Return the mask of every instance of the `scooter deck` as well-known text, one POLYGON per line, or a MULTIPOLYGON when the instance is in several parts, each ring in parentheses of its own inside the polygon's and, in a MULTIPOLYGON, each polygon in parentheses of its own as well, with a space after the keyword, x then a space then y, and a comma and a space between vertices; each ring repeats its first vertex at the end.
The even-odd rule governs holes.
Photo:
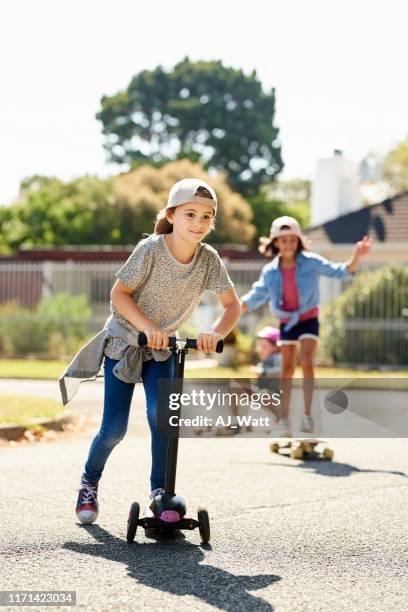
POLYGON ((334 456, 334 451, 328 447, 325 447, 321 450, 318 446, 327 443, 327 440, 316 438, 278 438, 273 440, 270 446, 271 452, 288 456, 294 459, 313 460, 332 460, 334 456))
POLYGON ((164 531, 162 532, 170 532, 174 530, 193 530, 199 528, 200 524, 197 520, 190 518, 183 518, 176 522, 168 523, 158 518, 154 517, 143 517, 138 520, 137 525, 145 529, 159 529, 164 531))

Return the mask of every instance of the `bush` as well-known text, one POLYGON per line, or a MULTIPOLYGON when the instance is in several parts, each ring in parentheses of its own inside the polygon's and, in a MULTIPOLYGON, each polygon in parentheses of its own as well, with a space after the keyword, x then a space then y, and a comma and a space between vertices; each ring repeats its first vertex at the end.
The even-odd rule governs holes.
POLYGON ((218 204, 215 232, 211 232, 205 240, 210 243, 231 243, 236 242, 249 245, 253 239, 255 231, 251 206, 241 195, 232 191, 228 185, 225 175, 209 176, 200 164, 194 163, 187 159, 170 162, 161 167, 157 168, 147 164, 141 165, 131 172, 119 175, 112 180, 113 192, 120 217, 121 242, 125 244, 134 244, 135 237, 140 237, 143 232, 152 233, 156 214, 165 206, 170 188, 176 182, 186 177, 198 178, 206 181, 214 188, 217 195, 218 204))
POLYGON ((91 312, 85 295, 72 296, 66 293, 60 293, 54 296, 43 298, 35 312, 21 307, 15 302, 11 302, 1 307, 0 311, 1 351, 9 356, 16 357, 37 354, 43 356, 58 356, 70 354, 77 349, 80 342, 87 336, 87 323, 91 312))
POLYGON ((404 327, 408 328, 407 321, 408 295, 408 269, 392 266, 388 266, 377 270, 361 273, 353 284, 333 303, 326 306, 323 311, 322 324, 322 340, 320 349, 322 358, 330 358, 335 362, 356 364, 408 365, 408 329, 404 333, 404 327))

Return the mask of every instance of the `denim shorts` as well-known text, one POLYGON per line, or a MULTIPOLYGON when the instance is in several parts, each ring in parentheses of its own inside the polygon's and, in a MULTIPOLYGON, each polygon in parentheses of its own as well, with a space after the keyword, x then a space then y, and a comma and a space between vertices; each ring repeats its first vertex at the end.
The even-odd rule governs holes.
POLYGON ((300 322, 294 326, 288 331, 284 331, 285 323, 280 325, 280 340, 281 344, 287 344, 296 343, 303 339, 319 339, 319 322, 317 317, 314 317, 301 322, 300 322))

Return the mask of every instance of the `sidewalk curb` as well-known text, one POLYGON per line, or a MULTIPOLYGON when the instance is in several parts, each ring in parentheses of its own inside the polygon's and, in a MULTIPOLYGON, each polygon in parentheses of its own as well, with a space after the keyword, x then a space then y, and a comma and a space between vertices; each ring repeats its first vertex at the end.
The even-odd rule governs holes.
POLYGON ((24 436, 25 432, 37 426, 43 427, 49 430, 58 431, 63 431, 64 427, 74 421, 74 418, 69 411, 65 411, 59 418, 55 419, 43 418, 39 418, 31 420, 29 425, 22 425, 14 424, 0 425, 0 439, 10 441, 14 441, 24 436))

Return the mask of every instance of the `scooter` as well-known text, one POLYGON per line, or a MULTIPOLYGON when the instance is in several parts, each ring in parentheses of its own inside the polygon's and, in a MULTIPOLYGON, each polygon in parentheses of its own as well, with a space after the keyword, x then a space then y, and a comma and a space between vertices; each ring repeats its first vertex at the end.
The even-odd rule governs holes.
MULTIPOLYGON (((156 496, 150 506, 153 516, 139 518, 140 512, 140 506, 138 502, 132 503, 129 514, 127 528, 127 542, 134 542, 138 525, 145 529, 157 529, 170 535, 173 530, 194 530, 198 527, 203 545, 210 541, 210 524, 207 509, 200 507, 197 512, 197 520, 190 518, 186 518, 186 504, 184 498, 175 494, 175 485, 177 466, 179 434, 179 426, 174 428, 174 435, 169 439, 168 444, 164 493, 156 496)), ((169 337, 169 345, 175 364, 174 373, 171 385, 171 393, 182 393, 183 385, 185 358, 189 349, 197 349, 197 339, 179 339, 175 337, 169 337)), ((139 346, 146 346, 148 341, 146 335, 140 331, 139 336, 139 346)), ((220 354, 223 350, 223 339, 217 343, 216 352, 220 354)), ((179 423, 180 407, 178 410, 173 412, 179 423)))

